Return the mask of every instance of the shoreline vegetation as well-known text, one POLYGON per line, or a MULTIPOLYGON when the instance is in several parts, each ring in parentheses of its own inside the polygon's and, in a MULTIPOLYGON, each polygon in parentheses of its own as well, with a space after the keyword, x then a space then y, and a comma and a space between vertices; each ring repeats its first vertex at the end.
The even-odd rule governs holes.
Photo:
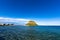
MULTIPOLYGON (((24 25, 26 26, 38 26, 36 22, 34 21, 27 21, 29 22, 24 25)), ((2 23, 4 24, 0 24, 0 26, 12 26, 16 24, 6 24, 2 23)))
POLYGON ((24 25, 18 25, 10 23, 11 24, 7 23, 0 23, 0 26, 29 26, 27 27, 32 26, 41 26, 50 27, 54 26, 53 27, 57 26, 60 27, 60 25, 39 25, 34 21, 31 20, 29 21, 24 25))
POLYGON ((13 26, 15 24, 0 24, 0 26, 13 26))

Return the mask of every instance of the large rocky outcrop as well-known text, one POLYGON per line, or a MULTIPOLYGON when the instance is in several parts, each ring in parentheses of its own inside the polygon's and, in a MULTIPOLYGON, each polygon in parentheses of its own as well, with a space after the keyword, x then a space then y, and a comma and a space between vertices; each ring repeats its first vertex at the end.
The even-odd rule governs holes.
POLYGON ((29 22, 25 25, 28 26, 37 26, 37 25, 35 21, 27 21, 29 22))

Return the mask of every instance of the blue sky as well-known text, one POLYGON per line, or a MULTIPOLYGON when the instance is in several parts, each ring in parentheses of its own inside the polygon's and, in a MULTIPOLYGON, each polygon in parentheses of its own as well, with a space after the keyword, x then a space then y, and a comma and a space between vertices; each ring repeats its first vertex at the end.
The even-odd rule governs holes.
POLYGON ((7 18, 23 18, 23 19, 27 19, 28 20, 28 19, 35 20, 37 21, 40 20, 42 24, 46 24, 46 25, 54 20, 53 24, 60 24, 60 21, 59 21, 60 20, 60 0, 0 0, 0 17, 3 17, 6 18, 7 17, 7 18), (49 22, 49 21, 51 21, 49 22), (58 22, 57 21, 58 21, 58 22), (47 22, 48 22, 48 23, 47 22), (54 22, 55 22, 55 23, 54 22), (47 24, 46 23, 47 23, 47 24))

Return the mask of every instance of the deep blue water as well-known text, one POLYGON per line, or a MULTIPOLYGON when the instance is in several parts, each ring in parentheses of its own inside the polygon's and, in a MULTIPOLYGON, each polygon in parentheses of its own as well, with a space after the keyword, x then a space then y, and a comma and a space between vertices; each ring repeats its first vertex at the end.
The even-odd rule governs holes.
POLYGON ((60 40, 60 26, 37 26, 33 27, 21 26, 0 26, 0 40, 60 40))

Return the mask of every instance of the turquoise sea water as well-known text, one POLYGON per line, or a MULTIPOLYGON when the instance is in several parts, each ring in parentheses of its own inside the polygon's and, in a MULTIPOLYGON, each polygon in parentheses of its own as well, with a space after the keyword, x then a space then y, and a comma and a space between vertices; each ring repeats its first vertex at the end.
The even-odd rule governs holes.
POLYGON ((0 40, 60 40, 60 26, 38 26, 32 27, 20 26, 0 26, 0 40))

